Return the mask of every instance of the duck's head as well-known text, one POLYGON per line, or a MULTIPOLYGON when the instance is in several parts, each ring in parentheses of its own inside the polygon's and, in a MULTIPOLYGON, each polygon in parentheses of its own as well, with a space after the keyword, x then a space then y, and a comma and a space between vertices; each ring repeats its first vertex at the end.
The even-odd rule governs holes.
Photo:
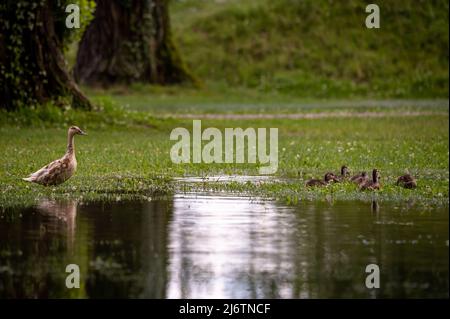
POLYGON ((328 182, 335 181, 333 182, 339 181, 335 174, 331 173, 326 173, 324 177, 324 181, 327 182, 328 182))
POLYGON ((341 168, 341 175, 344 176, 349 175, 348 167, 345 165, 344 164, 341 168))
POLYGON ((71 126, 69 129, 69 135, 87 135, 87 133, 86 133, 78 127, 76 126, 71 126))

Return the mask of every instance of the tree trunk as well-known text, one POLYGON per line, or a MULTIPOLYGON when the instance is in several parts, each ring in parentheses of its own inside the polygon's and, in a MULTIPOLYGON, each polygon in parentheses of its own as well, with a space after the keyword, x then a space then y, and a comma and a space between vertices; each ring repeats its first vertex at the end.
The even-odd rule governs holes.
POLYGON ((92 105, 86 97, 79 89, 69 73, 63 53, 63 33, 58 15, 65 17, 64 7, 59 0, 31 1, 16 1, 6 0, 0 6, 0 67, 0 107, 9 110, 50 102, 60 105, 72 102, 72 106, 90 109, 92 105), (72 101, 63 100, 70 97, 72 101))
POLYGON ((119 83, 126 84, 133 82, 139 82, 165 84, 176 83, 193 80, 180 58, 171 38, 168 10, 168 0, 96 0, 97 4, 94 19, 86 30, 80 43, 74 73, 77 83, 106 86, 119 83))

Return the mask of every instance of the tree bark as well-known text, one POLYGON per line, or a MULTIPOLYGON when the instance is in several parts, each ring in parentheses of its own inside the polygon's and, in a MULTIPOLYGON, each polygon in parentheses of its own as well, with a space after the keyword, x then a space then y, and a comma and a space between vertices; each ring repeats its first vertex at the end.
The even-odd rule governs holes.
POLYGON ((55 14, 66 15, 58 0, 32 1, 23 2, 7 0, 0 5, 0 18, 2 22, 0 28, 0 107, 9 110, 51 102, 61 105, 68 102, 63 98, 71 98, 72 106, 89 109, 93 106, 87 98, 80 90, 67 69, 67 65, 63 53, 63 42, 62 33, 55 14))
POLYGON ((108 86, 112 84, 128 84, 132 82, 138 82, 163 84, 179 83, 185 81, 189 81, 193 79, 183 63, 176 48, 172 42, 168 9, 168 0, 96 0, 97 4, 94 19, 86 30, 80 43, 74 73, 76 82, 91 85, 108 86))

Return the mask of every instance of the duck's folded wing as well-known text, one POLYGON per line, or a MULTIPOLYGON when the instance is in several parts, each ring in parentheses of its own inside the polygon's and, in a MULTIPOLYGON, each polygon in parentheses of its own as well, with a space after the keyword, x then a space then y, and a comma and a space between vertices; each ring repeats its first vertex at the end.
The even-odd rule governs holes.
POLYGON ((59 159, 52 162, 33 173, 27 178, 36 181, 42 179, 43 177, 53 175, 61 170, 62 163, 61 159, 59 159))

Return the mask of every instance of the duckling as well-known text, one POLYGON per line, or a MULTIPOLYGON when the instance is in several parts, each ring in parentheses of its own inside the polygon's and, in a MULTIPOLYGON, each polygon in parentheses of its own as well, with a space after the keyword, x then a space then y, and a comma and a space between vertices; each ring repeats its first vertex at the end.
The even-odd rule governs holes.
POLYGON ((377 190, 381 188, 381 184, 379 182, 380 175, 377 169, 373 169, 372 176, 372 180, 369 180, 359 185, 360 190, 377 190))
POLYGON ((306 184, 307 187, 318 186, 325 186, 331 182, 332 181, 337 181, 337 177, 332 173, 326 173, 323 180, 317 179, 312 179, 307 181, 306 184))
POLYGON ((340 175, 338 178, 340 182, 344 182, 348 177, 350 174, 349 170, 348 172, 348 167, 345 165, 344 164, 341 168, 340 175))
POLYGON ((349 174, 347 166, 344 165, 341 167, 340 174, 338 177, 335 173, 330 172, 326 173, 329 174, 335 177, 331 180, 334 182, 343 182, 349 174))
POLYGON ((360 185, 366 183, 368 180, 368 176, 367 172, 364 171, 350 178, 350 180, 358 185, 360 185))
POLYGON ((77 135, 87 135, 86 133, 76 126, 71 126, 68 130, 68 138, 67 151, 63 157, 54 161, 32 174, 28 177, 22 179, 26 181, 32 182, 46 186, 53 185, 57 185, 62 183, 69 179, 75 172, 77 167, 77 163, 75 155, 74 136, 77 135))
POLYGON ((407 174, 400 176, 397 180, 396 185, 402 186, 402 187, 410 189, 413 189, 417 187, 417 183, 415 178, 411 175, 408 172, 407 174))

